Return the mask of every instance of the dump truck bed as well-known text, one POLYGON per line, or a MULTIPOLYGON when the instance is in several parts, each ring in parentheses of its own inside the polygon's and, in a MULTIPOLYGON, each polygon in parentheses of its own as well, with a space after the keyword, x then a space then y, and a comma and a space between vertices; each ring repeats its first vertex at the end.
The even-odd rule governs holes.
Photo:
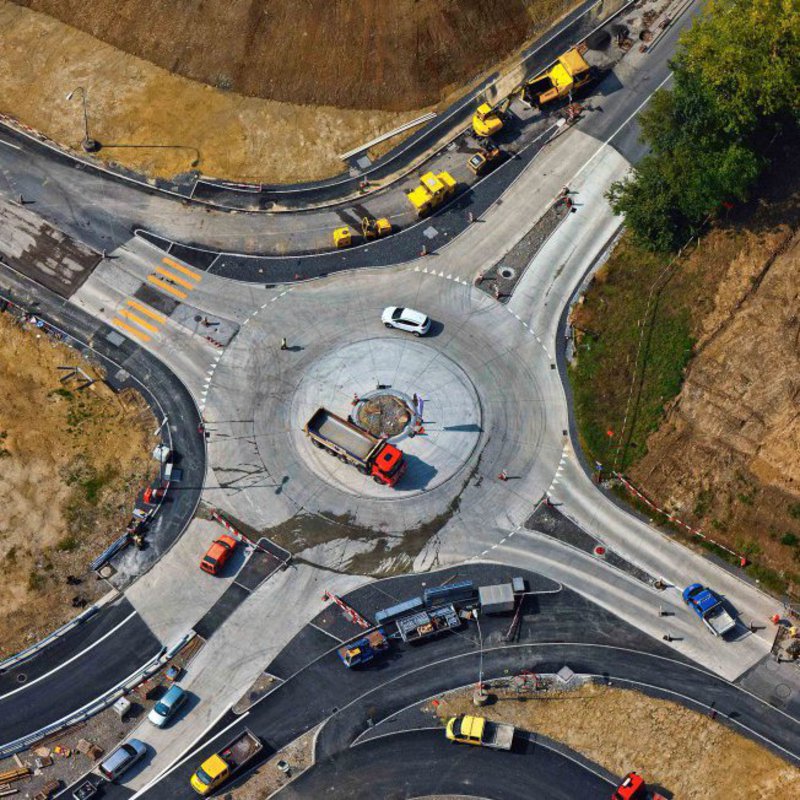
POLYGON ((496 749, 511 750, 515 731, 514 725, 500 723, 494 723, 487 720, 485 724, 482 745, 496 749))
POLYGON ((219 754, 229 766, 231 774, 250 760, 258 751, 262 749, 262 745, 259 739, 246 728, 237 738, 223 749, 219 754))
POLYGON ((321 408, 312 416, 306 427, 308 431, 339 446, 355 457, 366 462, 374 449, 379 440, 334 414, 321 408))

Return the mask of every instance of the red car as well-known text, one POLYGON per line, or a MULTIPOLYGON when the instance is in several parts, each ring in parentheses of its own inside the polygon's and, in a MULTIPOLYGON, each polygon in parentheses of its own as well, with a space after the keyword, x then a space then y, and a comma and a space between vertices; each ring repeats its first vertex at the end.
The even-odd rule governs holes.
POLYGON ((200 568, 211 575, 216 575, 223 567, 235 549, 237 544, 236 539, 226 533, 214 541, 200 563, 200 568))

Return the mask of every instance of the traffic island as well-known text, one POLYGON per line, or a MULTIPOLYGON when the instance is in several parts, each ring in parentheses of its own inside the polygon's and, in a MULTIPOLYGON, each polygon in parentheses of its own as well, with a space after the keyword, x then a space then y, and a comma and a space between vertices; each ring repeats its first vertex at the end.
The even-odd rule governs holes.
POLYGON ((353 495, 388 501, 407 498, 436 488, 461 471, 475 449, 483 432, 481 407, 476 390, 466 373, 445 355, 420 341, 393 336, 356 342, 326 354, 309 367, 294 395, 291 412, 293 444, 299 456, 316 475, 326 482, 353 495), (356 464, 333 449, 314 445, 304 431, 319 409, 326 409, 331 416, 397 448, 402 452, 406 465, 405 472, 394 486, 375 481, 368 464, 356 464))

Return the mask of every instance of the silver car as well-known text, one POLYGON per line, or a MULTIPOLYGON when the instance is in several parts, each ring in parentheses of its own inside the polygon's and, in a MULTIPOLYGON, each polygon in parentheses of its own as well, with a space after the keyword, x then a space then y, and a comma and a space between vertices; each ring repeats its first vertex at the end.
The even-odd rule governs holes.
POLYGON ((416 336, 423 336, 429 332, 431 324, 430 319, 425 315, 420 312, 413 309, 401 307, 388 307, 384 309, 381 319, 386 328, 395 328, 413 333, 416 336))
POLYGON ((117 780, 121 775, 142 758, 147 753, 147 747, 144 743, 137 739, 130 739, 128 742, 124 743, 116 750, 111 753, 99 766, 99 771, 108 781, 113 782, 117 780))

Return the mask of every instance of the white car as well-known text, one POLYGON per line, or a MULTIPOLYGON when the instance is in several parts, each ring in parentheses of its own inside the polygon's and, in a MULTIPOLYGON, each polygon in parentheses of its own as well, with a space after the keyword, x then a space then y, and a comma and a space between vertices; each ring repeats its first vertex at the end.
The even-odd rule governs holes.
POLYGON ((395 328, 413 333, 416 336, 422 336, 429 332, 431 323, 429 318, 420 312, 409 308, 397 307, 388 307, 384 309, 381 319, 386 328, 395 328))

